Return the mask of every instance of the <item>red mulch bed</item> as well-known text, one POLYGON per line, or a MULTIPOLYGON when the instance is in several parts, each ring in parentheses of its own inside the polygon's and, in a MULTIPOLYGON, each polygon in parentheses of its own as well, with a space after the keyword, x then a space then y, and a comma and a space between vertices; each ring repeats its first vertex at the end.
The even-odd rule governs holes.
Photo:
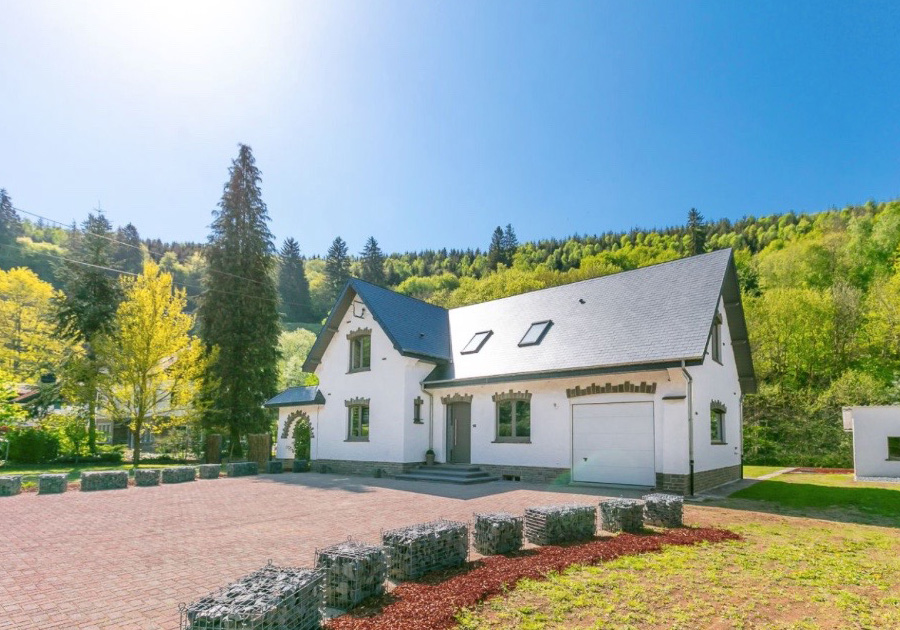
POLYGON ((741 539, 738 535, 727 530, 711 528, 670 529, 660 533, 637 535, 624 533, 586 543, 564 546, 548 546, 525 550, 514 555, 485 557, 461 571, 436 573, 426 577, 422 581, 402 583, 388 595, 351 613, 329 621, 326 626, 329 630, 444 630, 456 625, 454 616, 461 609, 471 607, 492 596, 498 595, 523 578, 540 579, 573 565, 589 565, 627 555, 659 551, 665 545, 690 545, 702 542, 718 542, 741 539))
POLYGON ((831 474, 840 474, 853 473, 855 469, 835 468, 826 468, 804 467, 800 467, 792 470, 787 473, 808 473, 831 474))

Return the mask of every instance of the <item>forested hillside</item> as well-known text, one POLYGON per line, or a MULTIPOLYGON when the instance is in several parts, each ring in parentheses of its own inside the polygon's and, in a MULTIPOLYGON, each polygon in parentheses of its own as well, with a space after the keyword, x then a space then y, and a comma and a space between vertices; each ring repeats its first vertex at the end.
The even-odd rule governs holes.
MULTIPOLYGON (((309 330, 321 322, 346 278, 353 275, 449 308, 612 273, 726 247, 735 249, 760 391, 745 400, 745 452, 749 462, 841 466, 851 464, 848 436, 841 429, 839 408, 846 404, 900 403, 900 201, 830 210, 815 214, 786 214, 707 223, 693 210, 684 226, 519 243, 511 224, 486 236, 486 249, 424 251, 385 255, 372 237, 356 256, 339 236, 331 245, 325 258, 303 256, 304 249, 321 249, 322 243, 305 243, 301 235, 281 235, 276 274, 284 329, 282 347, 281 385, 288 385, 304 377, 298 367, 314 336, 309 330)), ((0 245, 0 268, 27 267, 57 290, 65 286, 60 274, 77 231, 18 213, 4 192, 0 245)), ((203 245, 141 239, 135 226, 126 225, 109 234, 113 248, 112 269, 133 273, 140 270, 143 259, 152 258, 187 294, 187 310, 197 309, 197 297, 208 283, 203 245)), ((241 280, 235 277, 231 291, 242 292, 241 280)))

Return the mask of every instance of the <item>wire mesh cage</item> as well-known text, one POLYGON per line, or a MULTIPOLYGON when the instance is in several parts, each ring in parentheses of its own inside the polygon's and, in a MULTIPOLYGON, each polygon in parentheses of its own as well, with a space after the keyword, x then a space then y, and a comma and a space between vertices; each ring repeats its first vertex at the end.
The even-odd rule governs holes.
POLYGON ((326 606, 346 610, 352 608, 367 598, 383 594, 387 575, 387 554, 385 548, 348 540, 316 551, 316 568, 324 573, 324 589, 326 606))
POLYGON ((668 528, 679 527, 683 527, 683 497, 676 495, 660 493, 652 493, 644 496, 644 521, 648 524, 668 528))
POLYGON ((507 553, 520 550, 523 543, 524 521, 522 517, 518 517, 508 513, 489 513, 479 514, 474 514, 473 545, 476 551, 483 555, 490 555, 507 553))
POLYGON ((617 498, 604 501, 600 503, 600 517, 602 529, 609 532, 639 532, 643 527, 644 501, 636 499, 617 498))
POLYGON ((324 613, 323 588, 323 571, 276 566, 272 563, 193 603, 180 606, 180 630, 311 630, 320 627, 324 613))
POLYGON ((467 523, 439 520, 383 532, 382 541, 388 552, 389 560, 389 578, 399 581, 415 579, 435 570, 461 566, 467 561, 469 544, 467 523))
POLYGON ((528 541, 534 544, 543 545, 571 542, 590 539, 594 536, 596 528, 596 510, 595 506, 576 504, 564 504, 533 507, 525 509, 525 532, 528 541))

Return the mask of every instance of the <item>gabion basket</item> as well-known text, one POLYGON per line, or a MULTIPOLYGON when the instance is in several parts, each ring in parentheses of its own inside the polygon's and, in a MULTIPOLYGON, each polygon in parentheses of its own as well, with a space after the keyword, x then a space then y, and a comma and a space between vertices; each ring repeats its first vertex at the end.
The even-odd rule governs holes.
POLYGON ((345 610, 352 608, 367 598, 383 594, 387 575, 387 554, 384 548, 348 540, 316 551, 316 568, 325 573, 324 582, 325 602, 327 606, 345 610))
POLYGON ((524 519, 507 513, 496 513, 478 514, 474 515, 473 545, 476 551, 483 555, 490 555, 507 553, 520 550, 523 543, 524 519))
POLYGON ((388 552, 389 560, 389 578, 399 581, 415 579, 435 570, 461 566, 468 560, 469 535, 467 523, 439 520, 383 532, 382 541, 388 552))
POLYGON ((636 499, 617 498, 607 500, 600 503, 599 507, 601 515, 601 526, 603 530, 610 532, 640 532, 643 526, 644 501, 636 499))
POLYGON ((191 604, 180 606, 180 630, 312 630, 320 627, 324 613, 323 590, 323 571, 276 566, 270 564, 191 604))
POLYGON ((648 524, 666 528, 683 527, 683 497, 676 495, 659 493, 645 495, 643 499, 645 503, 644 508, 644 521, 648 524))
POLYGON ((564 504, 533 507, 525 509, 525 530, 528 541, 538 545, 547 545, 591 539, 595 535, 596 525, 596 510, 594 506, 578 504, 564 504))

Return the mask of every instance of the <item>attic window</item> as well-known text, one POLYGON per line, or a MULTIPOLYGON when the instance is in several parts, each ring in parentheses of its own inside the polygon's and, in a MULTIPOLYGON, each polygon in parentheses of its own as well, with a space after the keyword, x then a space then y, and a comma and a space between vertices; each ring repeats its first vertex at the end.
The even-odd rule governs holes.
POLYGON ((491 330, 486 331, 477 332, 463 349, 462 348, 461 354, 477 353, 492 334, 491 330))
POLYGON ((520 347, 524 346, 537 345, 541 342, 546 333, 552 325, 553 321, 548 320, 544 321, 533 323, 519 343, 520 347))

